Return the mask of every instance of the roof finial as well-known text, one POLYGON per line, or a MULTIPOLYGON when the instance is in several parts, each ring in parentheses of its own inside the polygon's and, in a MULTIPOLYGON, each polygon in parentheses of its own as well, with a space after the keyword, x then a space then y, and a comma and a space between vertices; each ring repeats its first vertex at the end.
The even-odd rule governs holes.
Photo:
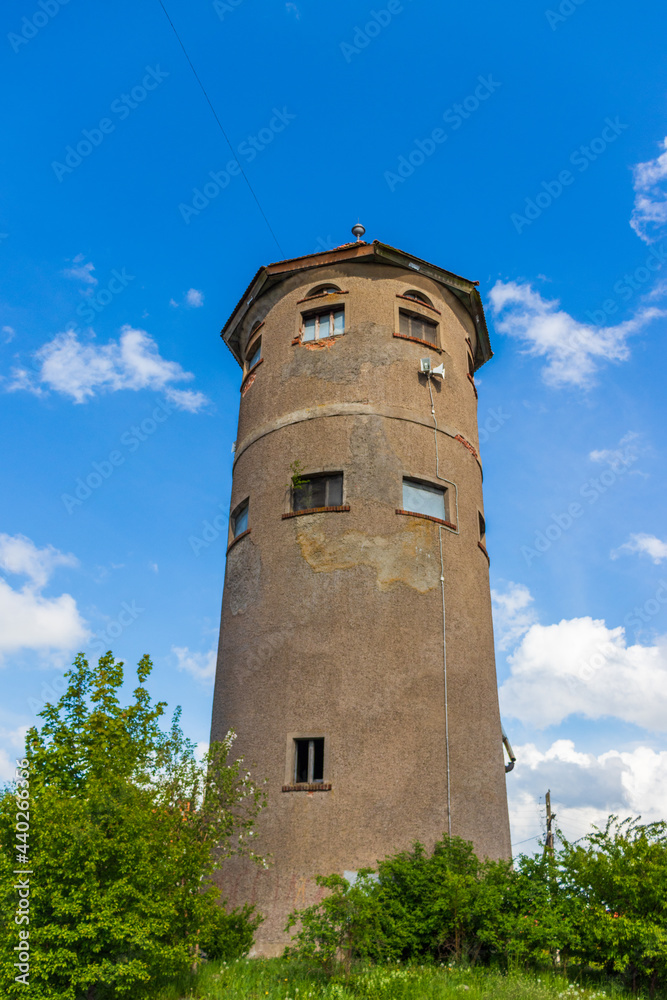
POLYGON ((365 227, 358 222, 358 223, 353 226, 351 230, 352 234, 356 236, 358 243, 362 238, 365 233, 365 227))

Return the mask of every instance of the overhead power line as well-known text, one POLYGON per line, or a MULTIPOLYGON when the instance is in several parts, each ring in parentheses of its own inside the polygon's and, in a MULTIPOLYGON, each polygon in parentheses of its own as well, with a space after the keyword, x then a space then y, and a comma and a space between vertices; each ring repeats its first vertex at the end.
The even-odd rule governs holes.
POLYGON ((193 64, 174 24, 166 9, 162 0, 158 1, 177 39, 196 80, 227 143, 256 204, 281 254, 285 254, 260 203, 256 194, 242 166, 238 160, 234 149, 206 90, 193 64))

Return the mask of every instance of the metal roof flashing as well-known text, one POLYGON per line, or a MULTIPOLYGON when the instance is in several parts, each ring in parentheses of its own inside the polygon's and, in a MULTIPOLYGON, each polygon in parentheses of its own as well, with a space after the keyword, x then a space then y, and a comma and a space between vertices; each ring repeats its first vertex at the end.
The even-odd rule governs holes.
POLYGON ((407 253, 376 240, 372 243, 358 242, 345 244, 330 251, 319 252, 266 265, 258 270, 224 326, 220 335, 240 365, 242 361, 240 346, 240 334, 243 321, 248 310, 262 294, 292 274, 345 260, 364 259, 369 260, 378 259, 393 266, 419 272, 444 286, 457 297, 473 320, 477 334, 477 352, 474 360, 476 370, 493 356, 481 298, 476 283, 407 253))

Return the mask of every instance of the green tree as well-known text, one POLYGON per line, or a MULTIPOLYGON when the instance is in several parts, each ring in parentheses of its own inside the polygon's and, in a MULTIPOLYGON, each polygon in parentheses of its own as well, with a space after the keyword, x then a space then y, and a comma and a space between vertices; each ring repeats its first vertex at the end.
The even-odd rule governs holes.
POLYGON ((620 820, 615 816, 610 816, 604 829, 596 828, 579 842, 571 843, 561 836, 563 844, 557 856, 559 878, 568 901, 571 921, 576 931, 575 953, 581 960, 610 973, 621 973, 633 988, 647 983, 652 996, 658 987, 667 985, 667 822, 657 822, 645 825, 637 819, 620 820))
MULTIPOLYGON (((241 760, 231 759, 233 733, 211 748, 201 764, 194 756, 194 745, 182 735, 178 709, 169 728, 160 726, 166 703, 153 704, 144 684, 153 666, 146 655, 139 662, 133 703, 123 708, 119 699, 124 667, 109 651, 92 669, 82 654, 67 675, 68 687, 56 705, 47 704, 40 714, 43 724, 27 733, 23 788, 7 787, 0 799, 0 923, 0 991, 3 996, 69 1000, 106 1000, 145 997, 162 982, 188 970, 199 952, 200 932, 210 924, 219 924, 219 893, 211 881, 215 871, 230 854, 244 853, 262 862, 253 849, 253 825, 263 802, 263 792, 253 783, 241 760), (30 869, 29 986, 16 982, 17 902, 14 870, 30 869), (29 784, 30 831, 23 841, 17 841, 16 811, 29 784)), ((252 917, 246 910, 240 916, 245 924, 252 917)))

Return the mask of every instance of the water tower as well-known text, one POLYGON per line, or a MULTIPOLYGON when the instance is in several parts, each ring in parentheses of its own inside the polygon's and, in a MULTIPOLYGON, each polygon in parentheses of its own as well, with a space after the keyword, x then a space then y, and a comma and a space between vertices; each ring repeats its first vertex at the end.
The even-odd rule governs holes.
POLYGON ((243 371, 211 738, 215 740, 231 728, 239 735, 234 748, 251 763, 254 777, 267 780, 268 804, 259 821, 258 850, 273 857, 268 871, 236 858, 227 863, 222 888, 231 905, 253 901, 266 918, 257 935, 256 954, 275 955, 284 948, 286 914, 319 898, 315 874, 352 873, 419 840, 429 847, 447 831, 471 841, 479 855, 497 859, 511 854, 501 727, 498 704, 474 374, 492 355, 477 284, 378 241, 364 242, 363 227, 355 227, 356 242, 260 268, 221 333, 243 371))

